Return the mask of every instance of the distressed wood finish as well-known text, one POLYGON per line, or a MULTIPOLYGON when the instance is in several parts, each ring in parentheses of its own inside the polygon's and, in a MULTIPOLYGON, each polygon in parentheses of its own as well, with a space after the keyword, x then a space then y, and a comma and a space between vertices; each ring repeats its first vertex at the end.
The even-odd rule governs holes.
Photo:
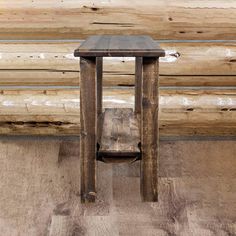
POLYGON ((154 56, 158 57, 165 56, 165 53, 151 37, 143 35, 133 36, 109 35, 96 36, 92 36, 82 43, 79 48, 75 50, 74 55, 75 57, 82 56, 92 56, 101 57, 99 56, 108 57, 119 57, 126 56, 124 57, 148 56, 154 56))
POLYGON ((141 194, 143 201, 158 201, 158 192, 157 188, 158 180, 158 150, 159 146, 158 113, 159 108, 158 104, 159 100, 158 86, 158 58, 149 58, 143 57, 143 77, 142 100, 141 123, 141 147, 142 151, 141 170, 141 194))
MULTIPOLYGON (((97 134, 97 124, 101 126, 100 118, 85 121, 89 123, 82 123, 89 116, 88 112, 90 107, 92 117, 94 117, 94 107, 90 105, 91 101, 89 98, 88 104, 84 105, 84 92, 85 86, 81 86, 81 99, 83 99, 81 104, 81 124, 81 135, 94 135, 97 142, 98 150, 93 153, 98 154, 98 159, 105 161, 119 162, 123 159, 127 162, 127 157, 133 161, 142 158, 141 171, 141 193, 143 201, 157 201, 157 163, 159 139, 158 120, 158 91, 159 87, 158 80, 158 69, 159 57, 164 57, 165 53, 151 37, 141 35, 135 36, 105 35, 100 36, 91 36, 74 51, 74 57, 81 57, 81 65, 85 59, 97 57, 119 57, 123 56, 130 57, 143 57, 137 59, 137 64, 135 69, 136 77, 136 87, 135 91, 137 104, 135 105, 139 110, 135 112, 131 109, 120 108, 120 109, 113 108, 105 111, 101 138, 100 142, 100 127, 98 128, 99 132, 97 134), (144 78, 142 81, 142 70, 137 68, 143 65, 144 78), (138 119, 138 114, 141 110, 141 123, 138 119), (88 134, 86 131, 86 124, 88 127, 92 125, 92 129, 88 128, 88 134), (140 131, 142 136, 140 141, 140 131), (140 146, 142 151, 140 156, 140 146), (87 113, 84 114, 84 108, 87 113)), ((94 184, 92 179, 87 180, 87 184, 84 179, 88 172, 94 174, 94 169, 93 164, 89 164, 90 161, 94 163, 93 158, 85 155, 92 154, 91 152, 82 151, 83 158, 87 164, 86 174, 83 174, 82 183, 86 187, 82 187, 82 198, 84 198, 83 192, 85 192, 85 198, 91 193, 90 186, 94 184)), ((101 115, 102 106, 101 101, 102 96, 100 91, 98 91, 99 95, 99 101, 97 101, 97 91, 93 91, 93 81, 87 77, 87 96, 91 86, 91 92, 96 95, 91 97, 99 107, 98 115, 101 115)), ((94 152, 94 138, 83 140, 83 148, 91 147, 94 152)), ((90 68, 81 66, 81 83, 86 79, 86 72, 83 70, 90 70, 90 68)), ((99 73, 97 73, 98 87, 97 89, 102 91, 101 79, 99 73)), ((100 69, 101 64, 97 64, 97 71, 100 69)), ((95 195, 95 190, 91 192, 95 195)))
POLYGON ((142 98, 142 57, 136 57, 135 64, 135 111, 137 114, 141 114, 142 98))
POLYGON ((130 162, 135 160, 139 158, 140 152, 139 146, 140 140, 140 127, 138 118, 135 116, 132 108, 112 108, 108 109, 105 109, 101 141, 100 144, 100 148, 98 153, 99 159, 105 162, 130 162))
POLYGON ((96 60, 96 70, 97 86, 97 112, 98 116, 102 114, 103 110, 103 92, 103 58, 101 57, 97 57, 96 60))
POLYGON ((96 197, 96 162, 97 140, 97 102, 96 69, 96 59, 91 57, 89 58, 80 57, 81 73, 81 80, 80 89, 81 87, 80 96, 80 115, 81 131, 80 135, 81 139, 80 151, 81 165, 81 202, 94 202, 96 197))
POLYGON ((149 0, 148 2, 140 0, 126 1, 122 0, 110 1, 93 1, 83 0, 79 1, 75 0, 65 1, 60 0, 40 1, 34 1, 24 0, 20 2, 16 0, 12 0, 8 2, 4 1, 0 3, 1 8, 0 23, 0 39, 70 39, 86 38, 91 35, 100 34, 144 34, 149 35, 156 39, 235 39, 236 29, 236 4, 234 0, 208 0, 204 1, 198 0, 193 1, 179 0, 149 0))

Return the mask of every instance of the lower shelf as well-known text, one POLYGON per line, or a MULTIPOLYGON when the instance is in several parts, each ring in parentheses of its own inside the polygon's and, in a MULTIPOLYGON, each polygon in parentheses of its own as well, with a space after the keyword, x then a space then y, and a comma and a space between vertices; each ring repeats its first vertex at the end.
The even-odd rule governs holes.
POLYGON ((140 159, 141 154, 140 145, 140 124, 138 116, 136 116, 131 108, 110 108, 105 110, 103 117, 102 127, 101 134, 101 138, 99 142, 98 155, 98 160, 106 162, 131 162, 140 159))

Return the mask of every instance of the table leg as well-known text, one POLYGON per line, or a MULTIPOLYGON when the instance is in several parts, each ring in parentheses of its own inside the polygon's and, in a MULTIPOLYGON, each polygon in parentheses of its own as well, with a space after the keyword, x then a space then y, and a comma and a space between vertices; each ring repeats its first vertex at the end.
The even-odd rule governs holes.
POLYGON ((96 136, 97 132, 97 94, 96 71, 96 57, 81 57, 80 60, 81 77, 80 84, 80 111, 81 133, 80 147, 81 169, 81 202, 94 202, 96 197, 96 182, 95 184, 96 176, 96 162, 97 140, 96 136))
POLYGON ((142 57, 136 57, 135 60, 135 110, 136 114, 141 114, 141 110, 142 94, 142 57))
POLYGON ((97 57, 96 60, 96 69, 97 85, 97 112, 99 116, 102 112, 102 104, 103 88, 102 84, 103 70, 103 58, 101 57, 97 57))
POLYGON ((158 91, 159 85, 158 74, 159 64, 158 58, 144 57, 143 60, 143 76, 142 99, 141 122, 141 141, 142 149, 141 172, 141 193, 143 201, 158 201, 158 155, 159 141, 158 118, 158 91))

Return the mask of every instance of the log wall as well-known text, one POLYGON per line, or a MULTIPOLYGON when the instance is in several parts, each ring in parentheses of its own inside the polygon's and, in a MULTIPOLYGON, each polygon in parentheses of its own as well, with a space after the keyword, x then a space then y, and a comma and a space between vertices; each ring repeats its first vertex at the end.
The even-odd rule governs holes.
MULTIPOLYGON (((20 134, 59 135, 79 135, 80 128, 79 119, 79 60, 73 56, 74 49, 79 46, 81 42, 44 42, 38 43, 28 42, 0 43, 1 56, 0 61, 0 106, 1 113, 0 120, 1 124, 0 129, 1 134, 15 135, 20 134), (57 89, 50 89, 50 86, 58 86, 57 89)), ((166 51, 166 57, 160 59, 161 111, 160 118, 161 136, 203 135, 208 136, 234 136, 236 132, 235 128, 236 90, 236 43, 231 42, 219 43, 206 43, 180 42, 174 43, 164 42, 160 44, 166 51)), ((104 84, 107 88, 104 99, 106 107, 120 106, 133 107, 134 58, 104 58, 104 84)))
POLYGON ((26 0, 18 1, 15 0, 11 1, 1 1, 0 5, 1 9, 0 20, 0 39, 64 39, 68 38, 83 39, 92 34, 123 34, 147 34, 157 39, 225 39, 235 40, 236 28, 236 4, 234 0, 222 1, 224 0, 196 0, 192 1, 176 0, 149 0, 148 2, 140 0, 127 1, 123 0, 110 1, 108 0, 101 1, 81 0, 64 0, 38 1, 26 0))
MULTIPOLYGON (((58 135, 78 135, 80 131, 79 89, 37 90, 19 90, 0 90, 0 133, 11 135, 21 134, 58 135)), ((236 95, 235 90, 209 90, 203 89, 193 90, 184 90, 166 89, 162 88, 160 92, 160 132, 161 136, 183 136, 187 135, 220 136, 232 136, 236 135, 236 95)), ((107 88, 104 92, 104 107, 124 107, 128 108, 134 106, 134 89, 131 88, 127 89, 107 88)))
MULTIPOLYGON (((235 135, 234 125, 235 113, 236 75, 236 43, 235 39, 236 31, 236 5, 235 1, 210 0, 178 1, 151 0, 147 3, 141 0, 127 1, 122 0, 112 1, 64 0, 40 1, 22 0, 21 4, 17 1, 0 2, 1 11, 0 18, 0 39, 5 40, 0 42, 0 120, 1 124, 0 133, 5 134, 28 134, 79 135, 79 119, 79 60, 73 56, 74 49, 78 47, 83 39, 93 34, 146 34, 152 36, 166 52, 166 57, 160 59, 161 112, 160 119, 162 136, 183 135, 235 135), (49 88, 55 85, 57 89, 49 88), (28 39, 20 42, 19 39, 28 39)), ((105 105, 109 107, 123 104, 129 107, 133 107, 134 63, 134 58, 104 58, 104 84, 107 88, 105 92, 105 105), (110 87, 116 87, 117 97, 114 96, 115 90, 110 87)))
MULTIPOLYGON (((80 44, 80 42, 62 43, 52 43, 48 42, 40 43, 21 43, 17 42, 11 43, 0 43, 0 85, 35 85, 72 86, 79 85, 79 59, 73 56, 73 52, 80 44)), ((195 43, 191 42, 183 43, 168 43, 166 42, 159 45, 166 50, 166 57, 160 59, 160 86, 236 86, 236 42, 214 43, 207 43, 201 42, 195 43)), ((104 86, 130 85, 134 85, 134 58, 121 57, 119 58, 104 58, 104 86)))

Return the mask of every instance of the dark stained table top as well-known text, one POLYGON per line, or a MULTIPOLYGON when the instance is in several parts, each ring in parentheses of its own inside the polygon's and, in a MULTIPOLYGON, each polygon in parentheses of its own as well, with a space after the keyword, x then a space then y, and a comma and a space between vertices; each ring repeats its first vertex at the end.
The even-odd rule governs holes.
POLYGON ((78 49, 76 49, 74 53, 75 57, 90 57, 88 56, 95 57, 110 57, 108 56, 114 57, 125 56, 130 57, 134 57, 138 56, 143 57, 161 57, 165 56, 165 52, 159 46, 151 37, 142 35, 138 36, 132 36, 110 35, 98 35, 96 36, 92 36, 83 42, 78 49))

